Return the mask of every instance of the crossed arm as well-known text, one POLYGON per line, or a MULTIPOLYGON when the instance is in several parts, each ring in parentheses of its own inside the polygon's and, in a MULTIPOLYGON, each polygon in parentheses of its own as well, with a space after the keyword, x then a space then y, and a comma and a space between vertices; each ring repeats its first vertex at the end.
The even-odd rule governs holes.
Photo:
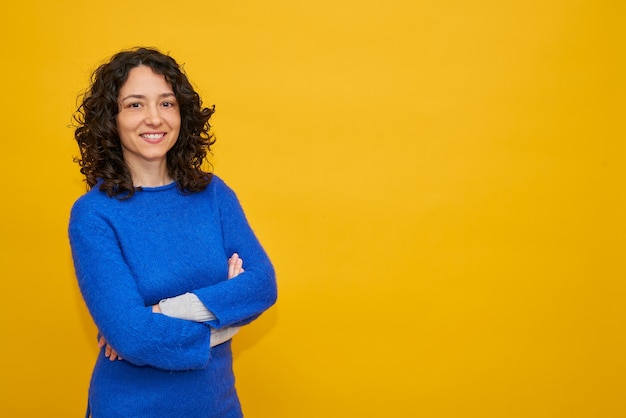
MULTIPOLYGON (((208 317, 214 317, 212 313, 202 305, 201 312, 203 319, 195 318, 191 310, 190 304, 189 300, 202 304, 197 297, 192 293, 181 295, 162 301, 158 304, 152 305, 152 312, 156 314, 163 314, 167 316, 199 322, 203 322, 208 317)), ((238 332, 240 327, 236 326, 232 326, 219 329, 211 329, 210 348, 219 345, 231 339, 238 332)), ((236 252, 228 259, 228 278, 229 280, 244 272, 243 265, 243 261, 236 252)), ((102 335, 97 343, 99 348, 105 347, 105 355, 110 361, 124 360, 111 345, 110 346, 102 335)))

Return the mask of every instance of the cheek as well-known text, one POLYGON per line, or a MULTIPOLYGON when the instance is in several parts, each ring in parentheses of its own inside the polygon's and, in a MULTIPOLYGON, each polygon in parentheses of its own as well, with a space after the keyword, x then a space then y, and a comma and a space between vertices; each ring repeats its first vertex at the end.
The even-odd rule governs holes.
POLYGON ((175 140, 177 140, 180 134, 181 127, 180 120, 174 120, 170 121, 169 125, 172 131, 174 141, 175 140))
POLYGON ((171 121, 171 126, 176 129, 180 129, 181 124, 181 120, 180 115, 176 114, 177 115, 172 115, 171 121))
POLYGON ((132 134, 134 131, 134 127, 132 119, 127 117, 118 117, 116 120, 117 133, 119 137, 122 144, 127 143, 131 140, 132 134))
POLYGON ((118 131, 120 135, 125 131, 131 129, 132 123, 132 119, 126 116, 118 116, 116 119, 116 123, 118 131))

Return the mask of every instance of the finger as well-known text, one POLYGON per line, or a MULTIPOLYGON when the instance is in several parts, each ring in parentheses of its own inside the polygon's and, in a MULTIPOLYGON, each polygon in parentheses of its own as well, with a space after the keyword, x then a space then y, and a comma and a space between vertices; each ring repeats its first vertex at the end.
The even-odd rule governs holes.
POLYGON ((232 278, 237 275, 237 270, 236 272, 237 267, 237 263, 239 259, 239 257, 237 253, 235 253, 229 258, 228 263, 228 279, 232 278))
POLYGON ((232 278, 234 273, 234 255, 228 259, 228 279, 232 278))
POLYGON ((106 343, 105 338, 101 336, 98 342, 98 347, 100 348, 104 347, 104 346, 106 343))
POLYGON ((120 356, 114 348, 108 345, 108 347, 110 350, 110 354, 109 359, 112 361, 118 360, 122 360, 121 356, 120 356))
POLYGON ((240 258, 238 258, 237 262, 236 260, 235 272, 234 276, 236 276, 242 273, 243 271, 243 266, 242 268, 243 262, 244 261, 240 258))
POLYGON ((231 279, 235 277, 244 272, 243 265, 243 258, 242 260, 236 252, 228 260, 228 279, 231 279))
POLYGON ((107 344, 105 348, 105 357, 110 357, 112 349, 110 345, 107 344))

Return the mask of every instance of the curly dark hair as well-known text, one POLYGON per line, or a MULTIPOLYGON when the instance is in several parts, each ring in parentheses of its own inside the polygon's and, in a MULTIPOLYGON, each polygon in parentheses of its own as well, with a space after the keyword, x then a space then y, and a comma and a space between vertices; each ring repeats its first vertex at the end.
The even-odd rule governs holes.
POLYGON ((79 165, 89 190, 101 180, 100 190, 111 196, 121 195, 125 198, 131 197, 135 192, 130 171, 124 160, 116 120, 118 112, 118 95, 132 69, 139 66, 148 66, 157 74, 164 76, 166 81, 170 84, 179 104, 181 123, 179 136, 175 144, 166 155, 168 173, 177 183, 179 189, 185 192, 196 192, 205 189, 211 180, 212 174, 208 171, 203 170, 202 165, 215 141, 214 135, 210 131, 209 119, 214 112, 214 107, 203 107, 201 98, 192 86, 181 66, 171 57, 153 48, 138 47, 115 54, 110 61, 99 66, 92 74, 90 86, 81 96, 82 102, 73 116, 75 130, 74 135, 79 147, 81 156, 74 159, 79 165))

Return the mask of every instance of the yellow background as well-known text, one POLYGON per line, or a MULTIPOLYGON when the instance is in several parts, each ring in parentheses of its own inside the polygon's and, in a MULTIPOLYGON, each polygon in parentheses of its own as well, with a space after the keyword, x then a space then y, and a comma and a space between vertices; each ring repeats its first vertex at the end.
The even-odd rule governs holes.
POLYGON ((1 176, 0 415, 8 417, 83 416, 90 371, 96 354, 94 329, 75 284, 66 233, 69 208, 85 188, 73 158, 77 152, 69 126, 77 98, 95 67, 120 49, 141 45, 156 46, 180 61, 207 104, 216 104, 214 170, 237 191, 252 224, 277 266, 280 302, 236 337, 234 345, 237 382, 246 417, 626 417, 626 361, 624 144, 625 10, 624 1, 513 0, 265 1, 40 1, 3 2, 0 12, 2 51, 0 111, 2 118, 1 176))

